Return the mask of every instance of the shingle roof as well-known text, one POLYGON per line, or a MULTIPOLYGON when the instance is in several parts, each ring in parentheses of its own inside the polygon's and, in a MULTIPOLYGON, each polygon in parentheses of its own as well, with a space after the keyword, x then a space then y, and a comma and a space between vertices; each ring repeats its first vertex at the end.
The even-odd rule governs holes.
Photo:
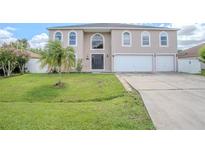
POLYGON ((29 58, 31 58, 40 59, 41 55, 30 51, 26 51, 28 54, 29 58))
POLYGON ((175 30, 179 30, 174 28, 161 27, 149 26, 133 24, 129 24, 113 23, 92 23, 90 24, 79 24, 75 25, 63 26, 52 27, 48 28, 49 30, 54 29, 88 29, 92 28, 99 29, 101 28, 106 29, 158 29, 175 30))
POLYGON ((178 54, 178 58, 188 58, 195 57, 199 57, 199 49, 203 46, 205 46, 205 43, 202 43, 202 44, 195 46, 191 48, 187 49, 182 52, 178 54))

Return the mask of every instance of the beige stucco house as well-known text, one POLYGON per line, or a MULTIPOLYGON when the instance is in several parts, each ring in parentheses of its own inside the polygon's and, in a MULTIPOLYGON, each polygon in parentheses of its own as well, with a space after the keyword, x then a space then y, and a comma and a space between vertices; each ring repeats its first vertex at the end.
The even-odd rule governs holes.
POLYGON ((54 27, 48 28, 50 40, 60 40, 64 47, 73 46, 75 50, 76 58, 83 60, 83 71, 88 72, 163 72, 167 72, 176 71, 177 60, 176 56, 177 52, 177 29, 172 28, 147 26, 130 24, 106 23, 98 23, 94 24, 82 24, 69 26, 59 27, 54 27))

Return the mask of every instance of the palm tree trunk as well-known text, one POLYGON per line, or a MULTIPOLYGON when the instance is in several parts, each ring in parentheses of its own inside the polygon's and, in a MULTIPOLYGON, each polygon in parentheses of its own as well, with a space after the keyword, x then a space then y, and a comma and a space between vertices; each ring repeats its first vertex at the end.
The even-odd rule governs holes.
POLYGON ((62 76, 61 67, 59 67, 59 84, 61 84, 62 76))

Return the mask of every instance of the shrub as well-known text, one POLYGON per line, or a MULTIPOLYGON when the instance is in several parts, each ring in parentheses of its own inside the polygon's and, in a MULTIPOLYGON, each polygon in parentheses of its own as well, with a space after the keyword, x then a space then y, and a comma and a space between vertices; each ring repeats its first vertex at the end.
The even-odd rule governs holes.
POLYGON ((76 68, 77 72, 81 72, 83 67, 82 63, 82 59, 78 59, 77 61, 77 65, 76 68))
POLYGON ((205 61, 205 46, 201 47, 199 50, 200 58, 204 63, 205 61))
POLYGON ((17 59, 18 67, 21 73, 24 73, 25 71, 25 66, 29 59, 29 57, 27 53, 25 52, 20 52, 19 54, 18 52, 17 59))

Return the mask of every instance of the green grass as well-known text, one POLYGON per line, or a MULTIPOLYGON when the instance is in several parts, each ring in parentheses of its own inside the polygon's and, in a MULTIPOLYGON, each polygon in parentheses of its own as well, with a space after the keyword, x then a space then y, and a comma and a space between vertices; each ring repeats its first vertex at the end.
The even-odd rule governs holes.
POLYGON ((154 129, 154 127, 139 95, 135 93, 127 93, 117 79, 113 74, 63 74, 63 82, 65 82, 65 88, 59 89, 52 86, 59 78, 57 74, 26 74, 26 75, 2 79, 0 79, 0 129, 46 129, 57 130, 72 129, 76 130, 81 129, 107 130, 114 129, 122 130, 131 129, 154 129))

